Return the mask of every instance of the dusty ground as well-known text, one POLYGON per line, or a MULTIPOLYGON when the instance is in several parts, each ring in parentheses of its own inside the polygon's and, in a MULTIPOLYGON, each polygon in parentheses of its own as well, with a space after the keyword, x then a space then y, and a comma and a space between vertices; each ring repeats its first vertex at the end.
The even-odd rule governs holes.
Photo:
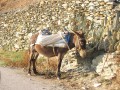
POLYGON ((0 90, 120 90, 120 88, 119 83, 109 80, 105 80, 99 76, 94 72, 88 72, 90 73, 82 72, 78 73, 76 72, 72 72, 62 73, 62 79, 60 80, 58 80, 54 77, 48 78, 47 79, 45 75, 40 75, 36 76, 36 75, 29 76, 25 70, 20 68, 21 69, 16 68, 4 67, 0 67, 0 90))
POLYGON ((30 76, 26 75, 25 71, 24 73, 22 69, 16 69, 4 67, 0 67, 0 72, 1 76, 0 83, 0 90, 73 90, 69 88, 62 83, 63 82, 55 79, 43 79, 42 76, 30 76))

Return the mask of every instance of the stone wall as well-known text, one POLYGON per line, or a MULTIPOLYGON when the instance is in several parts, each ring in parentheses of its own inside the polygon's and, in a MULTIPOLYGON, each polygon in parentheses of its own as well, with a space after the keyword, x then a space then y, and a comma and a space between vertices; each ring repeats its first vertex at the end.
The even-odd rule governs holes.
POLYGON ((7 50, 15 50, 20 49, 20 50, 29 48, 28 47, 28 41, 30 34, 36 32, 46 27, 49 27, 50 30, 54 32, 56 32, 63 29, 65 27, 69 30, 78 29, 82 29, 82 28, 87 30, 86 27, 86 20, 94 21, 94 26, 98 26, 101 25, 104 20, 106 16, 113 16, 112 7, 112 3, 107 0, 65 0, 61 0, 55 1, 57 0, 48 1, 50 0, 44 0, 46 1, 41 1, 41 2, 33 6, 29 6, 27 9, 19 10, 19 9, 12 11, 0 14, 0 47, 2 47, 7 50), (85 20, 85 17, 86 18, 88 19, 85 20))

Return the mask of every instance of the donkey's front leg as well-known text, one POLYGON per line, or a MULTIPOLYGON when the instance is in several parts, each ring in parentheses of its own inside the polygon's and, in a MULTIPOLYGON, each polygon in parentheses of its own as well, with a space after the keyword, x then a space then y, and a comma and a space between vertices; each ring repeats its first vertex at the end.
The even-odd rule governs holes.
POLYGON ((61 78, 61 74, 60 69, 62 61, 63 58, 61 53, 59 53, 58 56, 58 62, 57 75, 57 79, 60 79, 61 78))

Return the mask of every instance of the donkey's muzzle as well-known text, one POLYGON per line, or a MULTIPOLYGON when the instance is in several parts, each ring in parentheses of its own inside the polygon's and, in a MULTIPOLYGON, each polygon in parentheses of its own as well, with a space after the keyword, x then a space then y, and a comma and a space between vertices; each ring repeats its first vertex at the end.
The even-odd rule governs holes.
POLYGON ((80 50, 79 53, 82 58, 85 58, 86 56, 86 50, 80 50))

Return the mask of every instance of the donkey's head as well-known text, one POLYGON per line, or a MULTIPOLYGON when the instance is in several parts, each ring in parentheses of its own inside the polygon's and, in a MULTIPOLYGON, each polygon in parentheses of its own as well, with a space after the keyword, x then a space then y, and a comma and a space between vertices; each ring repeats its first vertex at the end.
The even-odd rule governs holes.
POLYGON ((79 53, 82 58, 84 58, 86 55, 86 42, 84 34, 82 31, 74 31, 74 41, 73 39, 74 43, 76 49, 79 53))

